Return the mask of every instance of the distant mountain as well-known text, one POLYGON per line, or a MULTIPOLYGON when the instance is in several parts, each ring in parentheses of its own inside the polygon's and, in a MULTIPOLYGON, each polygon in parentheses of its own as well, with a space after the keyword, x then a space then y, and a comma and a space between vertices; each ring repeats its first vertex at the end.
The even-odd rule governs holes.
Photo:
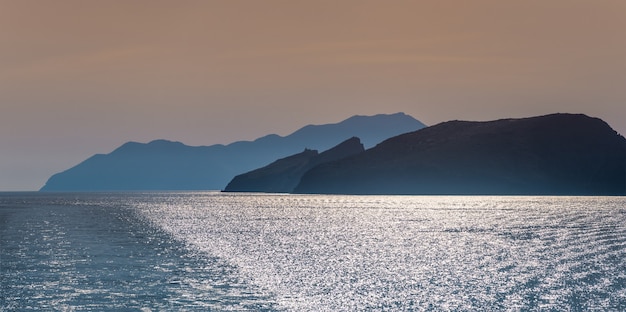
POLYGON ((253 141, 241 141, 226 145, 218 145, 191 147, 178 142, 159 140, 146 143, 127 142, 109 154, 98 154, 67 170, 50 177, 41 191, 92 191, 137 190, 221 190, 236 175, 261 167, 275 160, 299 152, 306 148, 320 150, 326 150, 353 136, 360 137, 366 147, 370 147, 389 137, 423 128, 423 124, 412 117, 402 113, 390 114, 392 115, 354 116, 336 124, 314 125, 306 126, 287 136, 268 135, 253 141))
POLYGON ((507 119, 485 122, 450 121, 416 131, 391 138, 360 154, 337 161, 321 164, 305 173, 294 192, 302 193, 381 194, 500 194, 593 195, 626 195, 626 140, 601 120, 583 115, 565 114, 554 114, 545 116, 519 119, 507 119))
POLYGON ((226 187, 224 191, 231 192, 261 192, 284 193, 292 192, 299 182, 304 173, 315 166, 324 163, 337 160, 363 152, 364 148, 359 138, 353 137, 326 151, 320 154, 315 150, 306 149, 302 152, 276 161, 266 166, 235 177, 226 187))

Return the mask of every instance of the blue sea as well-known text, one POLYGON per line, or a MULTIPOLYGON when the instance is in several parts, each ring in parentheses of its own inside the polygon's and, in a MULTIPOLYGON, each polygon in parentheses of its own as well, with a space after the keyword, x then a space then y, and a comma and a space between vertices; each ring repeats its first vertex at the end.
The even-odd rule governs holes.
POLYGON ((423 311, 626 311, 626 197, 353 196, 265 194, 204 192, 149 193, 0 193, 0 311, 53 310, 68 311, 423 311))

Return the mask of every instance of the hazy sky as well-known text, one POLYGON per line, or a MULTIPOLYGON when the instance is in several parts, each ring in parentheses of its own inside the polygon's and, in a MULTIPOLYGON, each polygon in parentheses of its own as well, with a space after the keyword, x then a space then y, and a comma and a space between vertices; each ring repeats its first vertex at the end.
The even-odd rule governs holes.
POLYGON ((452 119, 477 120, 530 116, 558 112, 583 113, 604 119, 621 134, 626 134, 626 0, 481 0, 349 1, 345 0, 277 1, 154 1, 68 1, 0 0, 0 190, 37 190, 50 175, 70 167, 96 153, 107 153, 128 140, 146 142, 160 137, 196 146, 252 139, 270 133, 287 134, 304 125, 337 122, 355 114, 366 115, 403 111, 430 125, 452 119))

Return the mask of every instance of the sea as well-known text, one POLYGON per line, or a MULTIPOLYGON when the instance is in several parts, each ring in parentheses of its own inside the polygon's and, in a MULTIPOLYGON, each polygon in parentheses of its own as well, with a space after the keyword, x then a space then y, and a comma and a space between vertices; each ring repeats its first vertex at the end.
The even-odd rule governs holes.
POLYGON ((0 193, 0 311, 430 311, 626 311, 626 197, 442 196, 363 196, 188 192, 101 193, 35 193, 0 193))

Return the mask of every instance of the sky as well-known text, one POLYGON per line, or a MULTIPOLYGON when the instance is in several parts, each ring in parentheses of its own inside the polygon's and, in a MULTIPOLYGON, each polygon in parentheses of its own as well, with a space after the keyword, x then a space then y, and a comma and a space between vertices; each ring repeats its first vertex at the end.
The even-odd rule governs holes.
POLYGON ((126 141, 148 142, 155 139, 177 140, 189 145, 207 145, 253 139, 271 133, 286 135, 307 124, 335 123, 354 115, 404 112, 429 125, 449 120, 488 120, 513 117, 526 117, 559 112, 582 113, 605 120, 620 134, 626 134, 626 0, 424 0, 416 1, 320 0, 310 1, 276 0, 172 1, 144 0, 70 1, 0 0, 0 191, 38 190, 51 175, 72 167, 95 153, 108 153, 126 141))

